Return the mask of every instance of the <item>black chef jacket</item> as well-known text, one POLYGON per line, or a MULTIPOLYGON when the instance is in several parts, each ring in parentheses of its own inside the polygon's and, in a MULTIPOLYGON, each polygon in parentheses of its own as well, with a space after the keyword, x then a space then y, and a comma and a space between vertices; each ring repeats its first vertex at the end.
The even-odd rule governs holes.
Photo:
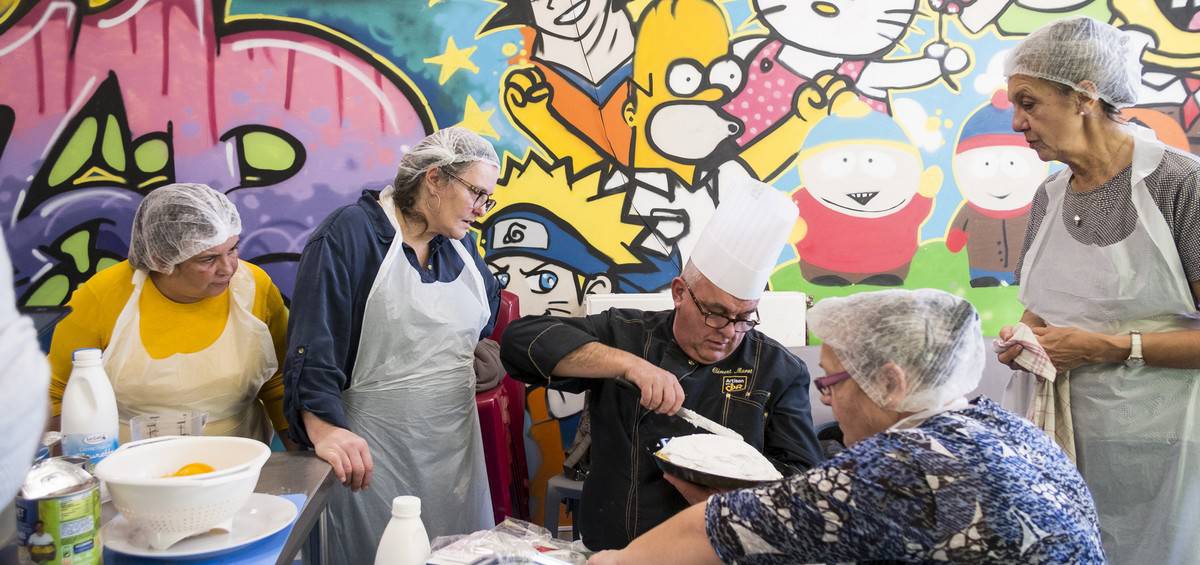
POLYGON ((510 324, 503 337, 501 358, 510 375, 524 382, 570 392, 590 391, 588 404, 591 420, 591 470, 584 484, 578 523, 585 545, 594 550, 622 548, 635 538, 688 506, 683 496, 664 479, 652 456, 662 438, 703 431, 693 428, 682 430, 680 421, 641 408, 637 394, 606 379, 550 377, 551 371, 564 356, 593 341, 635 354, 676 375, 685 394, 683 406, 738 432, 786 475, 809 468, 822 460, 812 424, 809 400, 809 374, 804 363, 780 344, 754 329, 746 333, 740 345, 727 358, 708 366, 689 359, 673 338, 674 311, 650 312, 614 309, 582 318, 527 316, 510 324))

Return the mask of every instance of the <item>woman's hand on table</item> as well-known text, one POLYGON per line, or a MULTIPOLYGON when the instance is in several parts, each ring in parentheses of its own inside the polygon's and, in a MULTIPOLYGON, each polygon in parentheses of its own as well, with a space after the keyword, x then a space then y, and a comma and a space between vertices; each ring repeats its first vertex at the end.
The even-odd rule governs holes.
POLYGON ((366 489, 370 486, 373 470, 373 462, 367 442, 363 438, 348 430, 331 424, 306 411, 303 415, 307 432, 314 445, 316 455, 331 465, 338 480, 355 491, 366 489))

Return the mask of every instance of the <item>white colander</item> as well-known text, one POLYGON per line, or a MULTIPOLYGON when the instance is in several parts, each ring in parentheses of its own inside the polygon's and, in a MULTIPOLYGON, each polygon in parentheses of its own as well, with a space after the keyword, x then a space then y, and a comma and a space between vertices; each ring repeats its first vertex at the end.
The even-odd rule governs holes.
POLYGON ((256 484, 262 467, 270 455, 270 448, 259 441, 237 437, 197 436, 168 436, 124 444, 95 467, 95 475, 106 483, 115 506, 150 548, 162 550, 187 537, 216 529, 229 529, 235 514, 246 503, 256 484), (216 469, 212 473, 183 477, 166 477, 189 463, 204 463, 216 469))

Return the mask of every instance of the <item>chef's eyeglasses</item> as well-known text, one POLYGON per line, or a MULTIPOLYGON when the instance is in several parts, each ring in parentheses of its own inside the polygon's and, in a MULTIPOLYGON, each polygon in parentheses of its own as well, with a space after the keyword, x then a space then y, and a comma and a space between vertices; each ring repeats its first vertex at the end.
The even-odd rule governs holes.
POLYGON ((467 181, 447 170, 443 169, 446 174, 459 182, 470 192, 476 197, 471 208, 482 208, 485 214, 495 207, 496 201, 490 197, 486 190, 467 181))
POLYGON ((837 384, 851 377, 850 373, 846 371, 830 374, 813 380, 813 382, 820 394, 825 395, 829 395, 832 387, 837 384))
POLYGON ((745 319, 728 317, 720 314, 711 313, 699 302, 694 293, 688 284, 684 282, 685 287, 694 303, 699 311, 704 317, 705 326, 715 329, 722 329, 733 323, 735 333, 743 333, 752 329, 760 323, 757 310, 752 312, 753 319, 745 319))

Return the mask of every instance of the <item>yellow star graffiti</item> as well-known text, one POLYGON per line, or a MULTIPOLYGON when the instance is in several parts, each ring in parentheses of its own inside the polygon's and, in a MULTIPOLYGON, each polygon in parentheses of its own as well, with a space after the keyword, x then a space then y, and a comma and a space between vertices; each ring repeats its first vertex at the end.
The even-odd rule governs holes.
POLYGON ((470 59, 471 54, 478 48, 474 46, 464 49, 459 49, 453 38, 449 36, 445 49, 441 54, 423 59, 425 63, 440 65, 439 85, 444 85, 454 73, 461 69, 465 69, 477 74, 479 69, 470 59))
POLYGON ((493 127, 490 120, 496 110, 494 108, 485 111, 481 109, 471 95, 468 95, 466 99, 463 119, 456 125, 461 126, 476 132, 480 135, 499 139, 499 135, 493 127))
POLYGON ((442 1, 443 0, 429 0, 428 5, 428 7, 432 7, 436 5, 442 1))

